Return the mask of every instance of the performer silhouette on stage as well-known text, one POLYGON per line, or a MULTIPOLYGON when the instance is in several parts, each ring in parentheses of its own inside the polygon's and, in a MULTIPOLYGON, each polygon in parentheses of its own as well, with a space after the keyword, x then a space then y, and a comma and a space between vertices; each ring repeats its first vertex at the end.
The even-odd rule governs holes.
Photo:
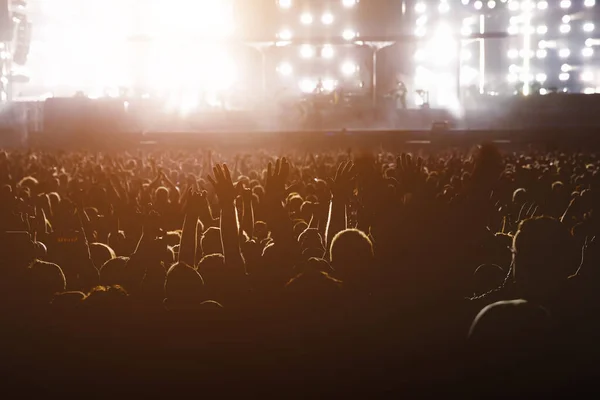
POLYGON ((315 94, 322 94, 325 90, 322 79, 323 78, 319 78, 315 88, 313 92, 315 94))
POLYGON ((406 98, 407 94, 407 90, 406 86, 403 81, 402 81, 398 79, 396 83, 396 101, 400 100, 400 105, 403 110, 407 109, 407 103, 406 98))

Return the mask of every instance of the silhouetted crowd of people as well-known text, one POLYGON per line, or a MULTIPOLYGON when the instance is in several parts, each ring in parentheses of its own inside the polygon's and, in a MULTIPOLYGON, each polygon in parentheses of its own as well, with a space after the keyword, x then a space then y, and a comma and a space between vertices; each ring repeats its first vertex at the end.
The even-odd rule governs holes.
POLYGON ((126 387, 138 395, 172 387, 182 392, 193 385, 201 389, 197 394, 234 392, 248 396, 250 386, 280 397, 318 395, 385 395, 405 391, 424 397, 434 393, 459 393, 466 397, 547 394, 586 388, 597 372, 600 251, 596 237, 600 224, 594 210, 600 199, 600 159, 595 154, 525 151, 505 154, 488 143, 471 150, 451 150, 424 155, 356 152, 289 153, 286 157, 259 150, 237 155, 195 150, 153 150, 107 153, 42 151, 0 151, 0 207, 2 231, 0 264, 1 372, 8 385, 39 393, 65 389, 81 396, 124 396, 126 387))

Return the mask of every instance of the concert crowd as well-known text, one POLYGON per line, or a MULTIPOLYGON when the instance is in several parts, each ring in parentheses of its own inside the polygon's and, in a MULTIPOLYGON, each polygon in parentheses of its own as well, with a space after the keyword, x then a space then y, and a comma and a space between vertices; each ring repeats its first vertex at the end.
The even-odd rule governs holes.
POLYGON ((599 221, 594 211, 600 201, 600 159, 594 154, 553 151, 502 152, 490 143, 473 148, 418 154, 352 151, 275 154, 264 149, 236 155, 204 150, 146 150, 113 152, 6 151, 0 152, 0 219, 2 236, 0 262, 1 372, 8 386, 40 393, 65 389, 82 396, 154 393, 169 388, 177 395, 194 386, 197 396, 234 392, 248 397, 252 387, 281 396, 332 395, 386 395, 407 391, 425 397, 433 393, 459 393, 470 398, 514 393, 530 395, 588 388, 598 369, 598 318, 600 279, 599 221))

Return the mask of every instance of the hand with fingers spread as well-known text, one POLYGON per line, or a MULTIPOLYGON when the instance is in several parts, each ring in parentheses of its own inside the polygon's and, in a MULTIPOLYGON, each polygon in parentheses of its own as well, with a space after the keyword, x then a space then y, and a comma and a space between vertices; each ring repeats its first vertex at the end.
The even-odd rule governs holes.
POLYGON ((207 178, 215 190, 221 206, 228 205, 232 206, 236 197, 236 191, 227 165, 223 164, 224 165, 217 165, 213 168, 214 178, 208 174, 207 178))
POLYGON ((195 191, 190 187, 188 190, 187 199, 185 207, 185 214, 193 216, 199 216, 201 212, 202 208, 202 194, 195 191))
POLYGON ((404 153, 396 159, 396 177, 405 193, 413 193, 425 182, 424 161, 421 157, 415 159, 409 154, 404 153))
POLYGON ((340 163, 338 167, 334 180, 330 182, 330 188, 334 200, 348 201, 352 195, 354 187, 356 175, 354 168, 354 164, 350 161, 340 163))
POLYGON ((285 184, 289 175, 290 165, 285 157, 277 160, 274 168, 271 162, 268 164, 266 180, 266 195, 273 199, 276 199, 282 201, 286 192, 286 188, 285 184))

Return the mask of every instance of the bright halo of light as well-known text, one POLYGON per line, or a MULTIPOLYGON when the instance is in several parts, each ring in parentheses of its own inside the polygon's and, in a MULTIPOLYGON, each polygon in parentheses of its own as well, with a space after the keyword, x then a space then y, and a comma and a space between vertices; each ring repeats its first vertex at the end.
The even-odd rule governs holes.
POLYGON ((546 1, 539 1, 537 4, 538 9, 541 10, 546 10, 548 7, 548 2, 546 1))
POLYGON ((595 4, 596 3, 595 0, 585 0, 584 2, 584 6, 589 7, 593 7, 595 4))
POLYGON ((442 1, 439 5, 438 7, 438 11, 441 13, 445 13, 449 11, 450 10, 450 6, 449 5, 446 1, 442 1))
POLYGON ((334 52, 333 47, 330 45, 324 45, 321 51, 321 57, 328 59, 333 58, 334 52))
POLYGON ((548 29, 546 25, 541 25, 539 26, 538 26, 536 31, 537 31, 538 34, 542 35, 547 33, 548 29))
POLYGON ((292 0, 278 0, 278 3, 281 8, 289 9, 292 5, 292 0))
POLYGON ((356 38, 357 34, 354 30, 350 29, 347 29, 343 31, 342 36, 344 40, 351 40, 355 38, 356 38))
POLYGON ((564 48, 559 50, 559 57, 562 58, 566 58, 570 56, 570 50, 566 48, 564 48))
POLYGON ((586 71, 581 74, 581 80, 584 82, 588 82, 593 80, 594 78, 594 77, 593 73, 589 71, 586 71))
POLYGON ((302 58, 311 58, 315 55, 315 51, 313 46, 307 44, 300 46, 300 54, 302 58))
POLYGON ((329 12, 327 12, 323 14, 321 18, 321 22, 326 25, 329 25, 333 23, 334 21, 334 15, 329 12))
POLYGON ((572 67, 571 66, 567 64, 563 64, 561 67, 561 71, 564 72, 568 72, 572 70, 572 67))
POLYGON ((595 28, 595 27, 594 23, 588 22, 583 25, 583 30, 586 32, 592 32, 595 28))
POLYGON ((292 34, 290 30, 284 29, 278 35, 279 40, 288 41, 292 38, 292 34))
POLYGON ((560 29, 560 32, 564 34, 565 33, 569 33, 571 30, 571 26, 568 24, 562 24, 559 29, 560 29))
POLYGON ((356 0, 342 0, 342 3, 344 7, 350 8, 356 5, 359 2, 356 0))
POLYGON ((474 8, 477 10, 481 10, 483 6, 483 5, 482 1, 477 0, 474 4, 474 8))
POLYGON ((312 24, 313 20, 313 18, 312 14, 308 13, 303 13, 300 18, 301 23, 304 25, 308 25, 312 24))
POLYGON ((496 7, 496 2, 493 0, 489 0, 487 4, 488 8, 492 9, 496 7))
POLYGON ((277 71, 282 75, 284 76, 288 76, 292 74, 293 73, 293 69, 290 63, 284 62, 283 62, 277 67, 277 71))
POLYGON ((571 7, 571 1, 569 0, 562 0, 560 3, 560 7, 565 9, 571 7))
POLYGON ((570 74, 568 73, 564 73, 564 72, 559 75, 559 80, 561 81, 565 81, 569 80, 570 76, 570 74))
POLYGON ((418 2, 415 6, 415 11, 418 13, 424 13, 426 10, 426 6, 424 2, 418 2))
POLYGON ((341 69, 342 74, 346 76, 350 76, 354 74, 357 70, 357 67, 355 63, 349 61, 342 64, 341 69))
POLYGON ((302 92, 306 93, 310 93, 314 91, 316 87, 316 83, 315 81, 308 78, 304 78, 306 79, 302 79, 299 83, 299 87, 302 92))
POLYGON ((328 78, 323 80, 323 87, 325 91, 333 91, 337 85, 337 81, 328 78))
POLYGON ((538 73, 537 75, 536 73, 535 80, 538 82, 542 83, 546 81, 547 79, 547 75, 543 73, 538 73))
POLYGON ((582 55, 585 57, 591 57, 594 53, 594 49, 590 47, 587 47, 582 50, 582 55))

